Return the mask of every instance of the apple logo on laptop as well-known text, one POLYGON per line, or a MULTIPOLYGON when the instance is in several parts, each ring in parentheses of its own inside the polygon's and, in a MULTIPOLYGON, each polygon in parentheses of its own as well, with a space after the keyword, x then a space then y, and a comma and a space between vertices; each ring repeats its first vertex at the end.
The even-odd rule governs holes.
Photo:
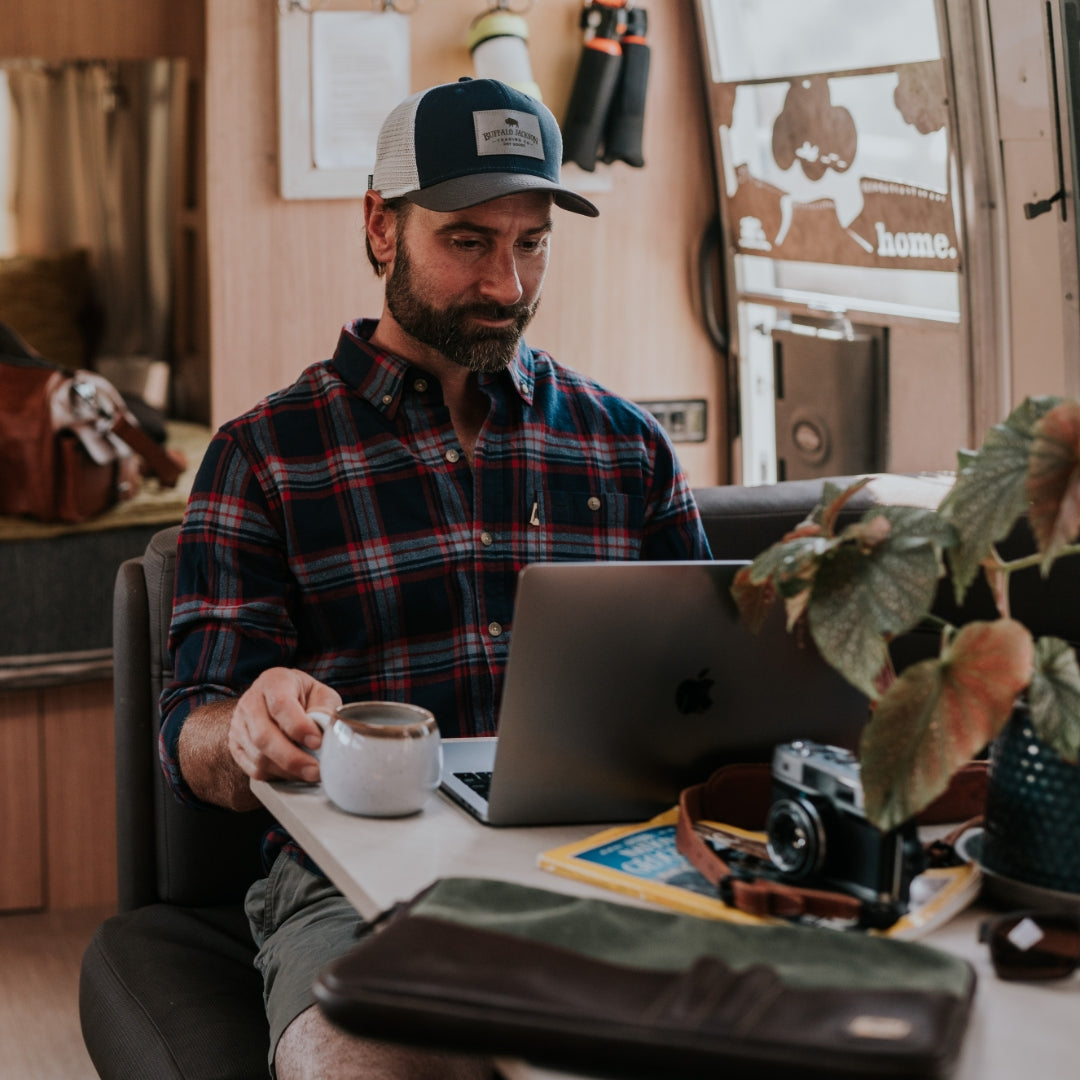
POLYGON ((708 677, 709 669, 705 667, 694 677, 683 680, 676 689, 676 706, 679 712, 685 715, 699 714, 707 711, 713 704, 710 692, 711 688, 714 684, 714 680, 708 677))

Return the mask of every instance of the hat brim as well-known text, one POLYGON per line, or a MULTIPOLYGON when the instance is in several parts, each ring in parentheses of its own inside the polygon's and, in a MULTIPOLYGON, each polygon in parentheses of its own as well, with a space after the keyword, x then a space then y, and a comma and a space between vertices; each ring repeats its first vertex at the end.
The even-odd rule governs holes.
POLYGON ((551 191, 556 205, 565 210, 591 217, 597 217, 600 211, 593 203, 578 194, 533 174, 506 172, 500 173, 486 172, 457 177, 426 188, 405 193, 404 197, 421 207, 440 212, 452 212, 464 209, 508 195, 535 190, 551 191))

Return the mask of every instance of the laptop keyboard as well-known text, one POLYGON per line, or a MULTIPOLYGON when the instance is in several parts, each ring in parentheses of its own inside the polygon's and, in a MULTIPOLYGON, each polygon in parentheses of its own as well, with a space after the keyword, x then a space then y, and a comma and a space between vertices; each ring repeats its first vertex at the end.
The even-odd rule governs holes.
POLYGON ((489 798, 492 773, 488 771, 481 771, 477 772, 458 772, 453 774, 473 791, 485 800, 489 798))

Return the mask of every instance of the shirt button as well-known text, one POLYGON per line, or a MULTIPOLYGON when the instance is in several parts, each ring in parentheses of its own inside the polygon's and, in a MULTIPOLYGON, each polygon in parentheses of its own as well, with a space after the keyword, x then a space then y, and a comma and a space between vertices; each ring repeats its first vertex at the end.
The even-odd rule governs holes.
POLYGON ((391 405, 394 399, 393 395, 389 394, 384 394, 381 400, 384 405, 391 405))
POLYGON ((460 451, 454 448, 450 448, 444 455, 447 461, 452 464, 458 462, 460 459, 460 451))
POLYGON ((485 531, 480 534, 481 543, 486 547, 491 546, 493 542, 493 535, 489 532, 485 531))
POLYGON ((489 634, 492 638, 496 638, 502 635, 503 631, 502 625, 498 622, 492 620, 487 629, 489 634))
POLYGON ((601 500, 595 496, 591 496, 587 501, 587 505, 590 510, 595 511, 599 510, 601 505, 601 500))
POLYGON ((416 380, 413 385, 416 392, 421 393, 427 390, 428 386, 427 381, 421 378, 416 380))

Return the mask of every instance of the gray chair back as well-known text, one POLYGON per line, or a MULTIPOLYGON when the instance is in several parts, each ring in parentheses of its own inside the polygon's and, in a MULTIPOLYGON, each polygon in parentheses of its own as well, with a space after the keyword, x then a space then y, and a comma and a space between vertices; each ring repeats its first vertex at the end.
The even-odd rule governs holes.
POLYGON ((142 556, 124 561, 117 575, 114 596, 114 669, 119 907, 122 912, 160 901, 193 907, 241 901, 249 884, 262 874, 259 838, 273 819, 264 811, 240 814, 212 809, 195 809, 178 801, 169 788, 158 760, 157 740, 160 724, 159 695, 173 675, 167 644, 173 599, 178 525, 155 533, 142 556))

